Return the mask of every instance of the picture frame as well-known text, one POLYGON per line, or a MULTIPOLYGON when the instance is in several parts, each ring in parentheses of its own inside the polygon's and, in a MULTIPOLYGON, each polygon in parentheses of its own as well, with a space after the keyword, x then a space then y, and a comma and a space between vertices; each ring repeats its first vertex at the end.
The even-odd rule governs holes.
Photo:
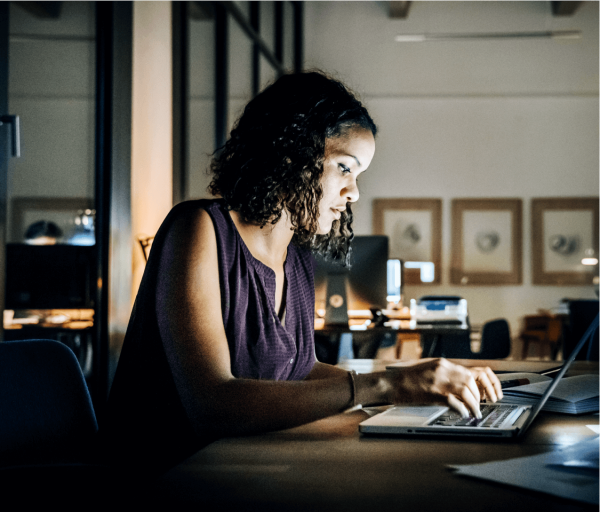
POLYGON ((534 285, 591 285, 598 271, 598 265, 586 266, 580 261, 587 256, 598 258, 599 244, 599 197, 574 197, 572 198, 533 198, 531 204, 532 281, 534 285))
POLYGON ((42 220, 53 222, 60 228, 63 234, 63 239, 67 239, 75 228, 75 219, 79 211, 94 209, 94 198, 78 197, 14 197, 11 201, 11 242, 22 243, 25 239, 25 234, 28 227, 34 222, 42 220))
POLYGON ((471 199, 453 199, 452 204, 452 248, 450 278, 451 284, 464 285, 517 285, 522 283, 522 200, 518 198, 473 198, 471 199))
POLYGON ((404 285, 418 285, 425 284, 436 285, 441 283, 442 265, 442 200, 437 198, 378 198, 373 200, 373 234, 389 236, 389 259, 399 259, 405 262, 433 262, 434 273, 432 281, 422 281, 420 268, 404 268, 404 285))

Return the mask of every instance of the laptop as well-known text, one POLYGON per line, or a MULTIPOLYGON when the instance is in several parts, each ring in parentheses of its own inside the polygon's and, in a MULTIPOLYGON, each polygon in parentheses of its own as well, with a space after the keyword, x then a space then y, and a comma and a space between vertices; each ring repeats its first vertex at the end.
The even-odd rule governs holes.
MULTIPOLYGON (((521 438, 539 413, 585 343, 591 340, 598 326, 598 316, 596 316, 562 368, 541 397, 536 405, 521 405, 482 403, 480 407, 483 418, 462 418, 460 414, 446 406, 436 405, 401 405, 395 406, 360 423, 358 431, 362 434, 399 434, 405 436, 436 436, 500 438, 521 438)), ((393 370, 393 365, 387 368, 393 370)))

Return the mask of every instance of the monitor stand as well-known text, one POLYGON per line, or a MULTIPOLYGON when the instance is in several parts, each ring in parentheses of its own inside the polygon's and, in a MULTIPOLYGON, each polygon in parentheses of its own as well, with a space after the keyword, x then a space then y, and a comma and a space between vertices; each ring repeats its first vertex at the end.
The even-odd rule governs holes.
POLYGON ((348 312, 347 305, 346 282, 346 274, 329 274, 327 280, 326 310, 325 319, 325 326, 330 326, 334 325, 341 326, 348 326, 348 312))

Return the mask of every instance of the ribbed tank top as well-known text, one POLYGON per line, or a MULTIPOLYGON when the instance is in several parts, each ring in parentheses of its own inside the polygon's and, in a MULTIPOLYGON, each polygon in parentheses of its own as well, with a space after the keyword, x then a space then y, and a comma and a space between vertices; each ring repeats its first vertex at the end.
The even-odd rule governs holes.
POLYGON ((221 309, 231 356, 232 374, 237 377, 276 380, 300 380, 305 378, 315 364, 314 343, 314 286, 313 282, 314 260, 309 251, 289 245, 284 268, 286 280, 285 295, 285 326, 281 323, 275 310, 275 274, 273 270, 253 257, 240 235, 230 215, 220 200, 202 203, 214 223, 217 241, 221 292, 221 309))

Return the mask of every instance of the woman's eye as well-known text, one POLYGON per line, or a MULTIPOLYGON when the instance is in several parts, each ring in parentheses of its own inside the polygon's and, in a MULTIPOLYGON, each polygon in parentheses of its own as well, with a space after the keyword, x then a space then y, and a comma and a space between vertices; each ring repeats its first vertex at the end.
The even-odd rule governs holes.
POLYGON ((341 164, 338 164, 340 169, 343 174, 346 174, 351 172, 349 168, 343 164, 339 163, 341 164))

